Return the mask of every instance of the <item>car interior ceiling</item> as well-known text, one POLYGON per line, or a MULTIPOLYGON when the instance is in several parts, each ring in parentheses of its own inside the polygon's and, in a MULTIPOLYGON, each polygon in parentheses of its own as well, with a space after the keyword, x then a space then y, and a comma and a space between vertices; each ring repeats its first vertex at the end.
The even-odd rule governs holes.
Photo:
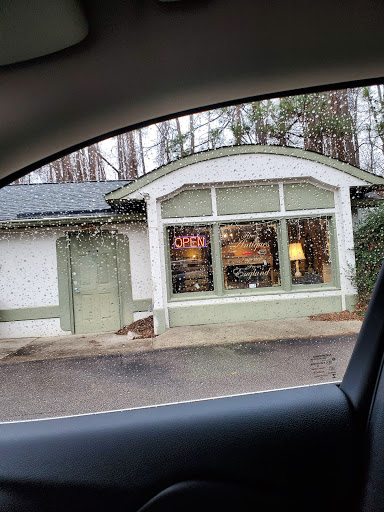
MULTIPOLYGON (((384 274, 382 270, 342 385, 328 384, 116 412, 51 419, 0 424, 0 510, 6 510, 198 510, 333 510, 380 511, 384 502, 384 384, 382 371, 384 351, 384 274)), ((211 106, 306 91, 377 83, 384 78, 384 4, 378 0, 305 2, 256 2, 249 0, 183 0, 168 2, 157 0, 87 0, 77 3, 76 16, 84 17, 83 39, 51 54, 0 66, 0 185, 4 185, 52 160, 104 137, 183 113, 201 111, 211 106)), ((43 20, 47 2, 35 1, 43 20)), ((35 38, 45 38, 42 24, 35 38)), ((23 7, 16 15, 23 17, 23 7)))
MULTIPOLYGON (((22 174, 74 149, 112 134, 191 110, 202 110, 215 105, 315 88, 377 80, 384 75, 382 59, 382 34, 383 4, 377 0, 345 2, 322 1, 321 6, 301 0, 285 3, 219 0, 185 0, 169 2, 155 0, 86 1, 82 3, 89 28, 84 40, 61 51, 35 59, 2 66, 0 70, 1 126, 0 178, 18 172, 22 174)), ((41 0, 34 2, 35 8, 49 3, 41 0)), ((44 39, 46 34, 40 31, 33 36, 44 39)), ((5 2, 15 6, 23 2, 5 2)))

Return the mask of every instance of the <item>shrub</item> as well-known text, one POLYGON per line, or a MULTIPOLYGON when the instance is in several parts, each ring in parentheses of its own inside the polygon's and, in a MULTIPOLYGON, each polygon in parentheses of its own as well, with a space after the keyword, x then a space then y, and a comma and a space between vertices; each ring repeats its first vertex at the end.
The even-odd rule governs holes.
POLYGON ((354 278, 358 293, 358 309, 365 311, 367 307, 376 281, 384 259, 384 205, 382 204, 368 213, 364 219, 356 227, 354 233, 356 268, 356 273, 354 278))

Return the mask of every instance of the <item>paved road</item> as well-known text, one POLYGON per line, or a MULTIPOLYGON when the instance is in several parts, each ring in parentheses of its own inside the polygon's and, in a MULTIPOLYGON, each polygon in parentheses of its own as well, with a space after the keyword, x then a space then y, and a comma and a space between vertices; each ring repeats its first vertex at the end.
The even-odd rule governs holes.
POLYGON ((341 380, 357 337, 353 334, 328 337, 258 342, 247 342, 208 346, 168 349, 87 357, 0 364, 0 421, 40 418, 127 408, 286 387, 341 380))

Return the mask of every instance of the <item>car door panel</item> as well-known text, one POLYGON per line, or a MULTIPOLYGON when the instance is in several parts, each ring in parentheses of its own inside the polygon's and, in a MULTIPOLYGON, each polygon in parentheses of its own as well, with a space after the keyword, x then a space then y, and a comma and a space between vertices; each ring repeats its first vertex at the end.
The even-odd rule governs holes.
MULTIPOLYGON (((92 499, 92 489, 103 489, 110 503, 114 489, 117 493, 112 500, 115 509, 128 506, 128 510, 137 510, 155 496, 173 485, 195 480, 216 485, 223 483, 248 487, 248 493, 256 502, 271 506, 274 502, 277 509, 284 504, 291 503, 303 509, 311 502, 311 510, 320 509, 327 503, 327 510, 336 509, 353 495, 355 470, 357 461, 356 440, 352 411, 347 398, 336 384, 317 386, 124 411, 41 421, 24 422, 0 425, 1 452, 0 471, 1 488, 8 494, 2 496, 3 502, 13 495, 8 493, 17 483, 31 497, 35 492, 41 508, 43 497, 49 510, 51 496, 61 495, 66 487, 82 503, 87 496, 93 510, 102 510, 103 502, 96 492, 92 499)), ((200 500, 201 489, 197 488, 195 499, 200 500)), ((190 487, 186 486, 186 498, 190 493, 190 487)))

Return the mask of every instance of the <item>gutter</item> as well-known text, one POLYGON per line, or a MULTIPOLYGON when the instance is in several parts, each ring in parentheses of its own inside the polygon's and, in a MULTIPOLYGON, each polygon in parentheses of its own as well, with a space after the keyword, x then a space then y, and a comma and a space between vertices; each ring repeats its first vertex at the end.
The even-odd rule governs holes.
POLYGON ((0 221, 0 230, 6 230, 27 227, 65 226, 87 224, 123 223, 124 222, 146 222, 146 213, 132 213, 130 214, 126 214, 82 217, 49 217, 36 219, 14 220, 6 220, 0 221))

